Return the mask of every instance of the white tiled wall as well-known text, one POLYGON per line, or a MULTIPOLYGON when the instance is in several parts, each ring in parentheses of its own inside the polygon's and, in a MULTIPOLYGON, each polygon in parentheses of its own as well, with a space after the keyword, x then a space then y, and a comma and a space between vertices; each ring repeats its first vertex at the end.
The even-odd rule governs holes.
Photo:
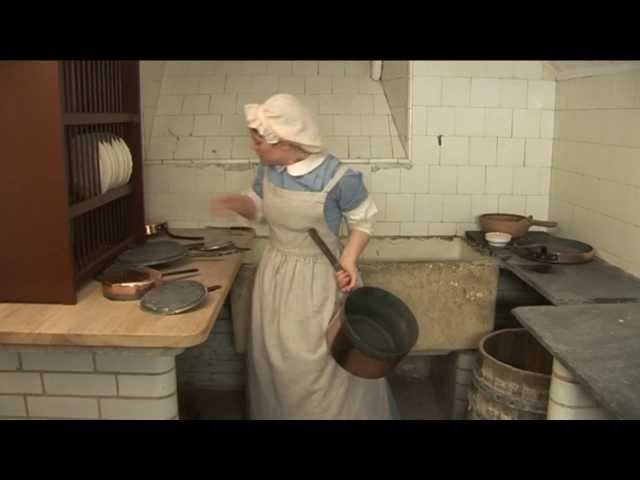
POLYGON ((318 118, 325 141, 335 154, 343 159, 404 158, 404 151, 397 146, 398 138, 381 83, 370 79, 369 61, 168 61, 164 62, 142 62, 142 84, 145 113, 145 143, 148 147, 146 161, 212 162, 233 159, 255 160, 254 155, 249 149, 248 135, 243 118, 243 104, 262 101, 276 93, 291 93, 297 95, 318 118))
POLYGON ((410 152, 409 127, 410 123, 409 114, 410 90, 410 61, 383 61, 382 75, 381 79, 384 90, 391 112, 393 121, 398 133, 398 137, 405 152, 410 152))
POLYGON ((175 357, 169 356, 139 355, 115 353, 96 353, 89 350, 80 352, 54 351, 44 348, 40 351, 32 349, 23 351, 13 348, 0 350, 0 419, 10 418, 53 419, 173 419, 178 417, 175 357))
MULTIPOLYGON (((418 197, 412 225, 425 223, 429 235, 450 234, 463 234, 466 229, 474 228, 477 215, 494 211, 531 215, 540 219, 547 218, 555 97, 555 83, 544 70, 542 62, 506 61, 413 61, 410 110, 412 129, 410 161, 415 165, 407 175, 414 171, 427 180, 412 192, 418 197), (424 175, 418 166, 428 169, 424 175)), ((393 200, 393 193, 387 191, 387 201, 393 200)))
POLYGON ((592 244, 602 258, 640 277, 640 70, 616 74, 566 80, 557 82, 557 91, 550 199, 550 216, 559 223, 559 234, 592 244))
POLYGON ((255 171, 255 160, 250 157, 240 108, 244 102, 261 101, 279 88, 300 95, 316 113, 325 132, 328 149, 361 171, 380 211, 373 235, 458 235, 474 227, 477 214, 498 211, 529 215, 547 220, 555 99, 555 82, 548 77, 542 62, 498 61, 429 61, 391 62, 382 70, 403 81, 403 72, 409 71, 409 90, 406 96, 408 160, 398 160, 406 155, 395 126, 404 124, 392 121, 388 101, 401 106, 402 100, 392 100, 395 90, 369 79, 369 62, 300 62, 166 62, 145 163, 145 206, 148 220, 165 219, 176 227, 242 223, 241 219, 212 219, 207 212, 207 200, 214 193, 237 192, 250 187, 255 171))

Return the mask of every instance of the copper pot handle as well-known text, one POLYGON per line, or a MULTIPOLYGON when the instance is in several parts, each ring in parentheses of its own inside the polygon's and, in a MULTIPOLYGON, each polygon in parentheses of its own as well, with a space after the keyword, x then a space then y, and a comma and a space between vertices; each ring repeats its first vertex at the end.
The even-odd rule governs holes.
POLYGON ((336 272, 342 271, 343 269, 341 265, 329 248, 326 244, 322 239, 315 228, 309 228, 308 232, 314 242, 318 246, 325 256, 330 262, 334 268, 336 272))
POLYGON ((538 220, 530 218, 529 222, 531 226, 539 226, 553 228, 558 226, 557 222, 553 221, 546 221, 538 220))

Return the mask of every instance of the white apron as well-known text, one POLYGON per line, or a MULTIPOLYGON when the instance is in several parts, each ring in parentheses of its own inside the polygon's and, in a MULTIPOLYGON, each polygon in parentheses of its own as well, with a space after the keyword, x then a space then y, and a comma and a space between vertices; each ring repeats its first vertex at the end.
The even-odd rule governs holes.
POLYGON ((344 175, 347 167, 341 166, 322 192, 305 192, 288 190, 276 187, 264 175, 263 202, 264 216, 270 227, 270 243, 265 249, 256 275, 252 304, 252 318, 248 349, 248 403, 251 419, 391 419, 386 379, 363 379, 350 374, 337 364, 329 352, 326 340, 327 326, 332 318, 343 295, 338 289, 333 268, 307 233, 309 228, 314 227, 336 256, 340 258, 341 242, 325 223, 324 205, 328 193, 344 175))

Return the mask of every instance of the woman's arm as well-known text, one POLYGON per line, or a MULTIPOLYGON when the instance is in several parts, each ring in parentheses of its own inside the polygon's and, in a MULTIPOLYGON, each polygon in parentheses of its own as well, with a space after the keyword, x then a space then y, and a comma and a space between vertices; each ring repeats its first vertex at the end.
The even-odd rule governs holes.
POLYGON ((359 257, 367 245, 369 240, 369 234, 361 230, 356 229, 352 229, 347 242, 340 259, 343 270, 336 273, 336 278, 339 288, 345 293, 354 289, 356 285, 357 273, 357 269, 356 265, 359 257))
POLYGON ((255 201, 250 196, 239 194, 227 194, 213 197, 210 202, 210 213, 215 216, 232 216, 233 213, 240 215, 252 221, 256 219, 257 210, 255 201))

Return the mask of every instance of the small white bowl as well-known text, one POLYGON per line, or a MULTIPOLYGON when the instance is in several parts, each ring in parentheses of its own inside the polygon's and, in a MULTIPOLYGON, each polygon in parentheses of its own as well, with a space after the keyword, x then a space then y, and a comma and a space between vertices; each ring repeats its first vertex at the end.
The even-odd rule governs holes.
POLYGON ((507 245, 511 241, 512 237, 510 234, 501 232, 488 232, 485 234, 485 238, 490 245, 496 247, 503 247, 507 245))

